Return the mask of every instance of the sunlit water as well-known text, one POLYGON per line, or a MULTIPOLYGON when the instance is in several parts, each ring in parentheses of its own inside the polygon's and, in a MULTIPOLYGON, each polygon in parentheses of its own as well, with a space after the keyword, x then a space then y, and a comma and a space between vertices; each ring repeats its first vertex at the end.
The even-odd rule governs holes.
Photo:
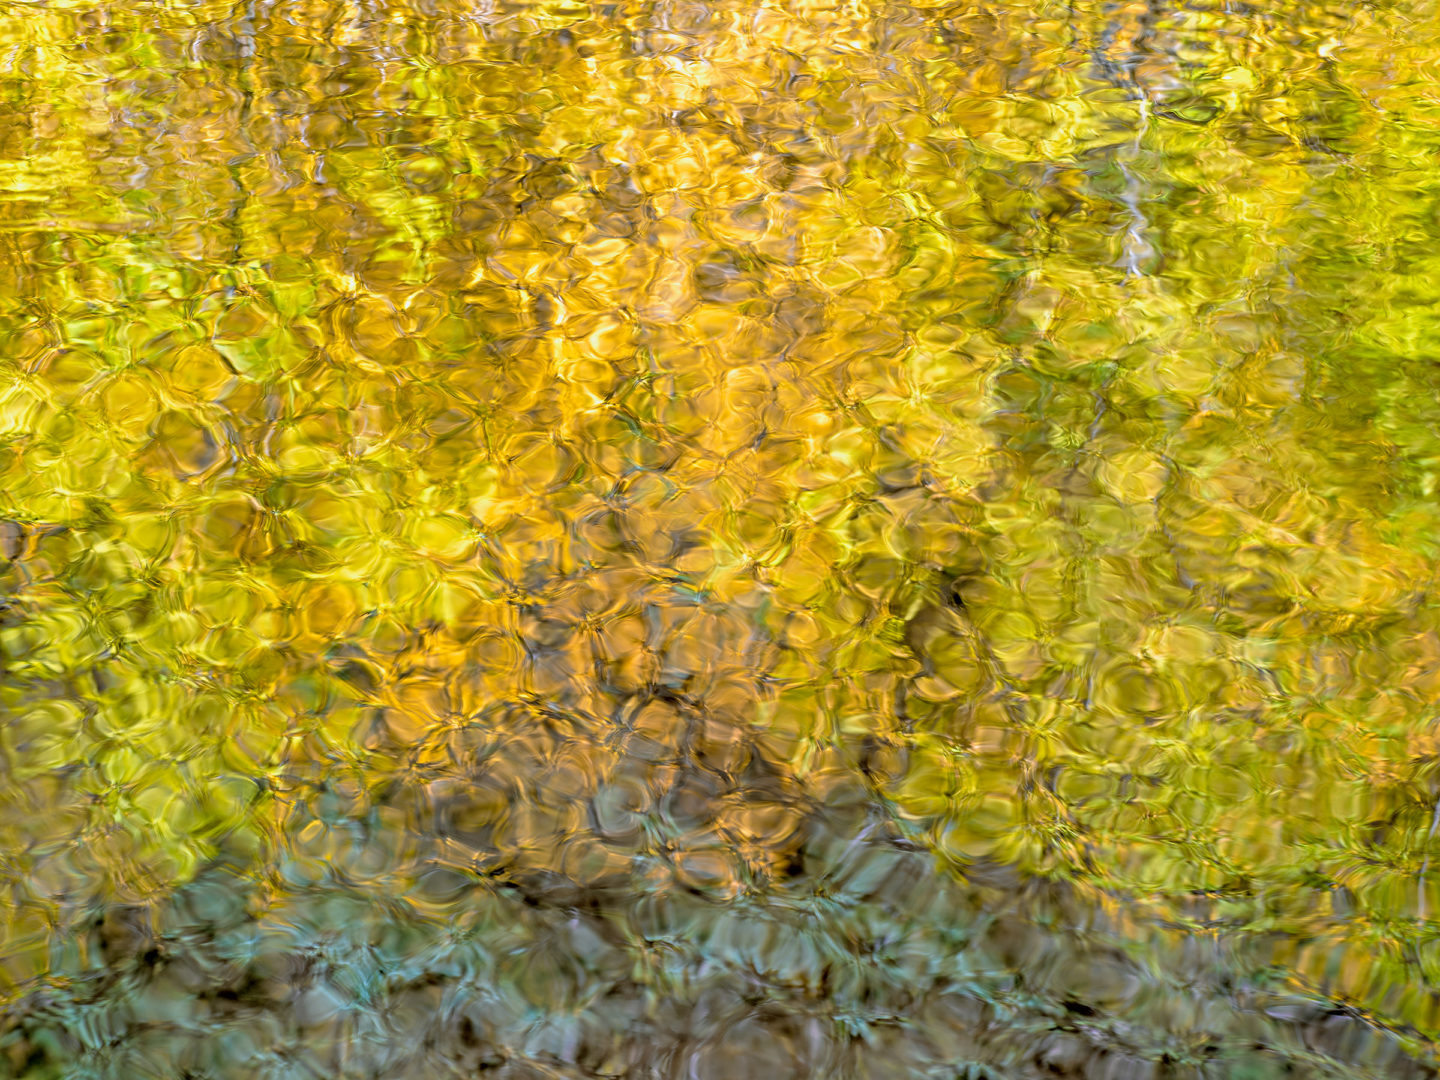
POLYGON ((1432 1077, 1440 1018, 1437 550, 1440 543, 1440 10, 1433 4, 1100 4, 311 2, 85 4, 0 4, 0 661, 0 1074, 28 1078, 1111 1078, 1432 1077))

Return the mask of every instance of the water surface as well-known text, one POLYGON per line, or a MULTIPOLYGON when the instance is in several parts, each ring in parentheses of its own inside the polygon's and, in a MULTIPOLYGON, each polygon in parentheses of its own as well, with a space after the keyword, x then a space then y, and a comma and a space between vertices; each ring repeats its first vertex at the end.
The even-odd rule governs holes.
POLYGON ((1440 1023, 1437 550, 1440 464, 1440 10, 1427 0, 1367 3, 472 2, 53 3, 0 4, 0 708, 0 1073, 20 1077, 1088 1077, 1107 1078, 1432 1077, 1440 1023))

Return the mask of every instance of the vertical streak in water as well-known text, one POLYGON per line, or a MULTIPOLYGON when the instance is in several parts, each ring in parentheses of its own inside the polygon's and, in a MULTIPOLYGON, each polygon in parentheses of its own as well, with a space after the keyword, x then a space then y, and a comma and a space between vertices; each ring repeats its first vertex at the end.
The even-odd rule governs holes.
POLYGON ((1426 852, 1417 876, 1418 888, 1418 898, 1417 909, 1418 919, 1423 923, 1427 918, 1426 895, 1426 880, 1428 873, 1430 858, 1429 849, 1440 822, 1440 797, 1437 797, 1425 843, 1426 852))
MULTIPOLYGON (((1119 21, 1111 21, 1090 55, 1097 66, 1117 88, 1126 91, 1130 99, 1137 102, 1139 110, 1133 137, 1127 147, 1116 152, 1115 163, 1125 182, 1119 198, 1128 211, 1128 221, 1120 261, 1126 280, 1147 275, 1142 266, 1158 254, 1147 236, 1149 222, 1142 208, 1144 183, 1136 168, 1151 117, 1149 94, 1141 83, 1136 69, 1150 32, 1146 17, 1124 57, 1115 62, 1104 56, 1121 29, 1119 21)), ((1155 12, 1153 3, 1149 7, 1151 18, 1155 12)))
MULTIPOLYGON (((260 153, 248 129, 256 90, 253 63, 256 52, 256 9, 254 0, 248 0, 244 7, 244 14, 237 22, 233 36, 238 67, 236 83, 241 95, 237 125, 250 147, 252 157, 260 153)), ((232 279, 238 281, 237 273, 244 254, 245 240, 242 216, 250 198, 250 192, 241 170, 242 160, 232 159, 228 164, 228 170, 235 189, 234 201, 224 217, 232 238, 231 267, 232 279)))
POLYGON ((1125 179, 1125 186, 1120 197, 1129 212, 1129 223, 1124 242, 1121 263, 1125 270, 1127 278, 1145 276, 1142 264, 1155 257, 1156 252, 1146 236, 1149 223, 1141 207, 1142 180, 1133 167, 1138 161, 1144 135, 1149 125, 1150 113, 1148 96, 1132 75, 1131 80, 1139 107, 1135 133, 1127 154, 1118 156, 1117 161, 1121 173, 1125 179))

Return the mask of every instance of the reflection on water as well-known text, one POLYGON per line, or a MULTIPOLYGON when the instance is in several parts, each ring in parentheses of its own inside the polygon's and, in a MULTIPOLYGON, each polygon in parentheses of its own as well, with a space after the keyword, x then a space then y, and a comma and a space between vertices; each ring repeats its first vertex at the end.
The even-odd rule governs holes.
POLYGON ((0 1072, 18 1077, 1212 1077, 1431 1077, 1440 1022, 1437 737, 1440 297, 1440 12, 1427 0, 1367 4, 551 2, 56 3, 0 5, 0 555, 0 769, 0 1072))

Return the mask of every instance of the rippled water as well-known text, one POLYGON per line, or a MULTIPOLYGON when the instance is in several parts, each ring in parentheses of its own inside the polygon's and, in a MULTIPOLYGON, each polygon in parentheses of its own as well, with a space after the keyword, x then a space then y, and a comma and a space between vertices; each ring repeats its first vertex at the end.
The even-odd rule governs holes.
POLYGON ((527 2, 464 0, 101 4, 0 2, 0 885, 0 1075, 30 1078, 1108 1078, 1435 1077, 1440 1029, 1440 732, 1440 502, 1440 9, 1430 0, 1340 3, 527 2))

